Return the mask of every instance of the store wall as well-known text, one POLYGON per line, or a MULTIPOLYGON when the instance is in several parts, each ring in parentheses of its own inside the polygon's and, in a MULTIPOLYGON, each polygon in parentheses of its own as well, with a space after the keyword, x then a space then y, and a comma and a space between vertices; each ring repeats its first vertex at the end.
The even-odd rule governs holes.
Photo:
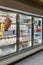
POLYGON ((43 10, 37 7, 33 7, 32 5, 28 5, 14 0, 0 0, 0 6, 4 6, 16 9, 28 12, 37 14, 42 15, 43 15, 43 10))

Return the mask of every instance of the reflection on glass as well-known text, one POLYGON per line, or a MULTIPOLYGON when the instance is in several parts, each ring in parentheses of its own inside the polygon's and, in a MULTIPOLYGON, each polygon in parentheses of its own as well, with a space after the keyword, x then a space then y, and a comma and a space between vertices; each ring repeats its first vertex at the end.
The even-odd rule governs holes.
POLYGON ((42 44, 42 18, 38 18, 34 17, 34 45, 42 44))
POLYGON ((19 49, 23 49, 31 46, 31 25, 32 21, 31 16, 22 15, 20 14, 19 16, 20 20, 19 18, 20 26, 20 36, 19 41, 20 41, 19 45, 19 49))
POLYGON ((16 13, 12 13, 12 12, 4 12, 4 11, 0 11, 0 56, 3 56, 5 55, 16 52, 16 13), (6 31, 4 29, 6 24, 6 28, 8 28, 6 31), (11 21, 11 24, 9 23, 11 21), (9 24, 11 25, 9 26, 9 24), (7 20, 10 19, 10 20, 7 20), (8 26, 9 26, 9 29, 8 26), (6 17, 8 17, 6 18, 6 17), (8 24, 8 25, 7 25, 8 24))

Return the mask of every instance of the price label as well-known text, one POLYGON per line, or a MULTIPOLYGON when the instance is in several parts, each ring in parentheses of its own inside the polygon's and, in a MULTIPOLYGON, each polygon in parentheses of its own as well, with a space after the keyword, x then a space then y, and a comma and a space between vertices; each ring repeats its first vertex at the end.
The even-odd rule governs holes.
POLYGON ((4 37, 3 36, 3 33, 1 31, 0 33, 0 38, 4 37))
POLYGON ((0 24, 0 30, 4 30, 4 24, 0 24))
POLYGON ((1 29, 1 23, 0 25, 0 31, 1 29))

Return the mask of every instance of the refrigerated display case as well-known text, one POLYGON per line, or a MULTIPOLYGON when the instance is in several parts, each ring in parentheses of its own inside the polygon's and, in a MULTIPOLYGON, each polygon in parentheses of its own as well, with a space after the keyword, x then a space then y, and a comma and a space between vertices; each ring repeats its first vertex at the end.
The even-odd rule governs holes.
POLYGON ((3 11, 3 10, 0 10, 0 58, 1 56, 5 56, 7 55, 16 52, 17 46, 16 46, 16 13, 13 13, 13 12, 3 11), (10 21, 12 22, 9 24, 10 21), (7 23, 8 23, 8 24, 7 23), (9 24, 9 25, 8 24, 9 24), (9 26, 9 27, 8 27, 9 26), (6 29, 6 30, 5 30, 6 29))
POLYGON ((32 46, 31 39, 31 34, 32 26, 31 28, 32 22, 32 17, 30 16, 25 15, 21 14, 19 14, 19 25, 20 33, 19 44, 19 48, 20 50, 25 48, 30 47, 32 46))
POLYGON ((34 45, 42 44, 42 18, 34 17, 34 22, 33 20, 34 24, 34 45))
POLYGON ((0 7, 1 8, 0 11, 0 65, 5 65, 19 60, 27 56, 40 50, 43 49, 43 29, 42 31, 43 27, 43 22, 42 24, 43 20, 43 16, 41 16, 39 15, 26 12, 13 9, 5 7, 0 7))

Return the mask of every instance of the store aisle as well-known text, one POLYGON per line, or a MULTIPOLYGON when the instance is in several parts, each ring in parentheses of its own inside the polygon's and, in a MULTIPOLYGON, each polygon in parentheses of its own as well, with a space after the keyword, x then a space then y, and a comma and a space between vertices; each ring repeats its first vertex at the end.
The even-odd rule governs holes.
POLYGON ((23 60, 16 64, 14 65, 43 65, 43 51, 40 52, 32 56, 27 58, 24 60, 23 60))

